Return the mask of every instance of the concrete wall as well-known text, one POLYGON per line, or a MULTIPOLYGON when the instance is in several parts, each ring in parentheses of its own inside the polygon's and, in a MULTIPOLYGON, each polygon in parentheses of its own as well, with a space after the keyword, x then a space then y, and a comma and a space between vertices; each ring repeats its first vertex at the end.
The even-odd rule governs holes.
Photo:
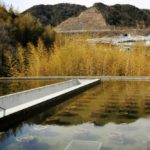
POLYGON ((4 115, 4 110, 0 108, 0 117, 1 119, 4 115))

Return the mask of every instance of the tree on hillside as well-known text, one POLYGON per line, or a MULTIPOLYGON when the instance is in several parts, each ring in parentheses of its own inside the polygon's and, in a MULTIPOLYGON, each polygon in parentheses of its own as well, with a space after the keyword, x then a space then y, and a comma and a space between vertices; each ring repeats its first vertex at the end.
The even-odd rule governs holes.
POLYGON ((36 68, 36 75, 40 73, 39 72, 40 68, 37 68, 41 65, 37 65, 40 60, 40 54, 38 51, 40 44, 41 46, 40 51, 50 50, 50 49, 54 43, 56 34, 53 29, 49 26, 46 27, 41 24, 39 20, 28 13, 26 14, 18 14, 14 11, 12 7, 7 11, 4 7, 0 5, 0 76, 19 76, 28 75, 30 70, 30 74, 32 74, 35 70, 32 68, 36 68), (42 42, 38 42, 39 40, 40 38, 42 42), (43 50, 41 49, 44 48, 43 50), (35 64, 34 62, 35 59, 35 64))
POLYGON ((43 28, 41 24, 38 19, 37 19, 31 15, 29 14, 24 14, 26 15, 22 15, 18 17, 15 21, 16 28, 15 37, 16 35, 16 40, 24 46, 26 46, 29 41, 35 44, 37 44, 38 37, 42 34, 43 30, 43 28))
POLYGON ((44 42, 47 47, 51 47, 53 44, 56 38, 56 33, 50 25, 48 26, 46 26, 42 35, 42 38, 44 42))
POLYGON ((81 5, 70 4, 66 3, 61 3, 63 4, 49 5, 40 5, 34 6, 22 13, 24 14, 28 13, 28 12, 32 14, 32 15, 36 17, 45 25, 49 25, 49 24, 53 26, 55 26, 59 24, 65 20, 71 17, 79 15, 82 11, 86 10, 86 7, 81 5))

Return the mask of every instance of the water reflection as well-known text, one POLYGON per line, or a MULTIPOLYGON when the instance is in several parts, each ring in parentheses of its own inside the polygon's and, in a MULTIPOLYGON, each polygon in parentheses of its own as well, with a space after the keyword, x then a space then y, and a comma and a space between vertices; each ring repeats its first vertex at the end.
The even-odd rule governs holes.
POLYGON ((145 150, 149 150, 150 146, 150 135, 149 131, 150 127, 150 82, 122 82, 116 81, 118 82, 106 82, 80 95, 68 100, 61 104, 57 106, 44 111, 40 113, 26 121, 21 123, 15 127, 12 128, 4 133, 0 134, 0 149, 13 149, 17 150, 28 149, 32 149, 29 147, 40 149, 63 150, 72 140, 91 141, 97 141, 103 144, 101 150, 145 150), (20 141, 23 143, 21 148, 20 141))
POLYGON ((18 92, 31 89, 36 88, 38 87, 47 85, 59 82, 62 82, 59 80, 0 80, 0 96, 3 96, 4 95, 18 92))
POLYGON ((145 116, 149 113, 150 107, 149 108, 150 102, 150 92, 145 93, 145 90, 149 90, 150 84, 149 82, 144 82, 142 85, 142 82, 112 82, 108 83, 105 83, 102 85, 93 89, 93 90, 86 92, 81 96, 75 98, 71 100, 71 103, 65 102, 67 103, 62 104, 62 108, 57 110, 55 114, 52 116, 45 118, 44 121, 45 124, 66 124, 70 125, 75 124, 80 124, 86 122, 93 122, 97 125, 103 125, 107 123, 108 122, 112 122, 121 123, 132 122, 137 119, 145 116), (108 88, 107 84, 111 85, 108 88))

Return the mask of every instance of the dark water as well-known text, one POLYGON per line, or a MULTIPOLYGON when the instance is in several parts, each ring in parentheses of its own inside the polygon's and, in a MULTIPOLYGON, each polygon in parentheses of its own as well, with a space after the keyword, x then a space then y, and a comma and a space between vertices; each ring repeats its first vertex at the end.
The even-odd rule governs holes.
POLYGON ((77 96, 59 105, 34 116, 26 121, 21 123, 15 127, 8 130, 8 131, 0 133, 0 150, 34 150, 32 149, 41 150, 65 150, 66 146, 73 140, 77 140, 84 141, 88 143, 97 141, 102 144, 101 150, 150 150, 150 82, 146 81, 142 82, 121 82, 118 81, 114 82, 105 82, 100 85, 77 96))
POLYGON ((22 91, 27 90, 34 88, 37 88, 38 87, 47 85, 59 82, 62 82, 59 80, 9 80, 3 81, 5 80, 0 80, 0 96, 1 96, 14 93, 22 91))

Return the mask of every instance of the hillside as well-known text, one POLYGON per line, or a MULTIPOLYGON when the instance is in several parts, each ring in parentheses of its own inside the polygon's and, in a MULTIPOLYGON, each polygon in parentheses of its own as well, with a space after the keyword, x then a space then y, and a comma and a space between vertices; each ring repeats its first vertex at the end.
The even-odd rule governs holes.
POLYGON ((146 26, 150 26, 150 11, 148 10, 144 10, 134 7, 136 6, 128 5, 119 5, 119 4, 112 6, 108 6, 101 3, 97 3, 93 5, 100 11, 98 12, 102 13, 102 14, 106 20, 106 22, 110 25, 114 26, 118 26, 125 27, 123 26, 131 27, 135 27, 142 24, 146 26))
POLYGON ((86 10, 86 7, 84 6, 72 4, 62 3, 63 4, 51 5, 40 5, 34 6, 30 8, 24 12, 22 13, 27 13, 27 12, 31 13, 31 14, 39 19, 40 19, 41 22, 46 25, 51 24, 49 25, 55 26, 59 24, 65 20, 69 18, 74 16, 78 16, 82 11, 86 10))
MULTIPOLYGON (((149 75, 149 70, 147 69, 149 66, 149 56, 147 54, 149 47, 140 44, 136 46, 131 53, 126 53, 126 51, 122 51, 118 53, 119 47, 109 45, 97 44, 90 44, 86 41, 87 36, 81 35, 66 36, 60 35, 55 32, 51 26, 46 26, 41 23, 38 18, 35 17, 28 13, 22 14, 13 11, 13 8, 7 9, 2 5, 0 5, 0 58, 0 77, 7 77, 12 76, 16 77, 29 76, 72 76, 79 75, 83 76, 108 75, 123 75, 136 76, 134 75, 142 76, 149 75)), ((105 29, 110 27, 103 14, 95 7, 92 7, 82 12, 76 17, 72 17, 68 19, 56 27, 62 27, 61 31, 65 29, 68 30, 82 30, 86 29, 88 30, 105 29)), ((143 10, 148 16, 149 16, 149 10, 143 10)))
POLYGON ((101 15, 95 7, 91 7, 93 8, 90 8, 81 13, 78 17, 74 17, 70 18, 63 22, 55 28, 58 30, 61 31, 65 30, 63 31, 70 30, 96 30, 104 28, 107 28, 107 24, 104 17, 101 15))
POLYGON ((130 5, 119 5, 119 4, 112 6, 108 6, 101 3, 95 3, 93 7, 89 8, 81 13, 81 14, 76 17, 72 17, 66 20, 56 27, 56 29, 60 31, 77 30, 96 30, 107 29, 113 27, 128 27, 145 28, 150 26, 150 10, 143 10, 130 5))

